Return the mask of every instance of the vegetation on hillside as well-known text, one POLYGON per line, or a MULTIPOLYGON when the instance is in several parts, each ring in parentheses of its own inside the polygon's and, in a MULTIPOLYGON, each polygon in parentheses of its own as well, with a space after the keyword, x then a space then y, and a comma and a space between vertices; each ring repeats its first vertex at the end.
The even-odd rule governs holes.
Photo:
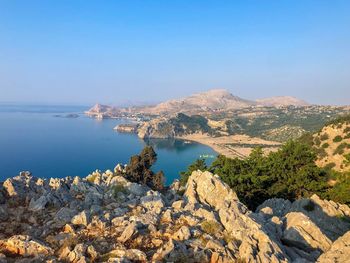
POLYGON ((204 117, 199 115, 195 115, 189 116, 185 114, 181 113, 180 112, 177 116, 170 119, 170 123, 175 127, 175 133, 179 135, 190 134, 199 132, 204 133, 212 134, 212 132, 213 132, 211 128, 208 124, 208 120, 204 117))
MULTIPOLYGON (((250 209, 254 209, 265 200, 271 198, 284 198, 292 201, 299 198, 311 196, 313 194, 317 194, 322 197, 345 203, 350 203, 349 180, 332 171, 329 169, 319 168, 315 163, 317 156, 313 149, 308 145, 298 141, 288 141, 277 152, 273 152, 266 156, 263 153, 261 148, 256 148, 246 160, 237 158, 231 159, 220 155, 207 170, 217 174, 236 192, 242 202, 246 204, 250 209), (342 178, 341 180, 337 180, 335 185, 330 186, 329 179, 342 178)), ((188 177, 189 172, 198 166, 198 160, 195 164, 191 165, 189 170, 181 174, 182 184, 188 177)))

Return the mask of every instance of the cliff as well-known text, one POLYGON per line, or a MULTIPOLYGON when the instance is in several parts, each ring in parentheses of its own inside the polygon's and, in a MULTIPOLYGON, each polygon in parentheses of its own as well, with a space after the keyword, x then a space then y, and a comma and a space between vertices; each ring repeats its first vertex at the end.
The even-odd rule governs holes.
POLYGON ((315 196, 293 202, 281 199, 270 199, 260 206, 256 212, 249 211, 239 200, 234 192, 215 175, 208 172, 193 171, 185 188, 181 189, 178 182, 174 182, 170 188, 161 193, 138 184, 127 181, 124 177, 116 175, 125 171, 123 166, 118 165, 114 171, 95 172, 85 178, 44 179, 36 178, 25 172, 16 177, 7 179, 0 187, 0 262, 17 262, 22 259, 28 262, 192 262, 316 262, 345 262, 350 252, 349 216, 350 207, 329 201, 322 200, 315 196))

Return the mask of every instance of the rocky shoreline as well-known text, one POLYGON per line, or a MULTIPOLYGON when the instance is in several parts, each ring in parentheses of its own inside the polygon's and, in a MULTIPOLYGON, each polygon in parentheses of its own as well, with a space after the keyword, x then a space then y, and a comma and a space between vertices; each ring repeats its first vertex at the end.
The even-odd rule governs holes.
POLYGON ((315 195, 308 199, 303 199, 292 202, 281 199, 271 199, 266 201, 254 212, 248 210, 239 200, 235 193, 215 175, 208 172, 193 172, 185 188, 176 181, 167 189, 161 192, 154 191, 145 186, 130 182, 118 175, 125 168, 119 164, 114 171, 95 172, 85 178, 58 178, 43 179, 34 177, 27 172, 23 172, 18 176, 8 179, 0 185, 0 262, 203 262, 346 262, 350 253, 350 207, 330 201, 322 200, 315 195))

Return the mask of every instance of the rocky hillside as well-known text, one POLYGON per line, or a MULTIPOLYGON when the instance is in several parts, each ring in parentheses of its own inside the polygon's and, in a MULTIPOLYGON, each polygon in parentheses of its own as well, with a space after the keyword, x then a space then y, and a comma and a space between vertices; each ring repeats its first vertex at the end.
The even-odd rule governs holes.
POLYGON ((199 115, 195 115, 189 116, 182 113, 178 113, 175 117, 167 118, 162 117, 160 118, 156 118, 150 121, 144 123, 137 128, 137 132, 139 137, 144 139, 149 138, 154 138, 158 139, 171 138, 196 133, 200 133, 211 134, 213 131, 206 118, 199 115))
POLYGON ((322 167, 327 167, 332 168, 338 171, 350 171, 350 116, 344 116, 346 117, 341 117, 331 122, 326 125, 317 133, 313 134, 309 140, 312 145, 318 154, 317 164, 322 167))
POLYGON ((275 96, 277 97, 273 97, 261 99, 256 100, 256 101, 259 105, 276 107, 285 106, 295 106, 299 107, 304 106, 309 106, 310 104, 305 101, 294 97, 288 96, 275 96))
POLYGON ((281 199, 271 199, 266 201, 254 212, 249 211, 238 199, 236 194, 216 176, 208 172, 195 171, 191 175, 185 188, 181 188, 178 182, 174 182, 169 189, 161 193, 128 181, 123 177, 115 175, 123 172, 124 166, 117 165, 115 172, 107 171, 103 173, 97 171, 85 178, 43 179, 33 177, 27 172, 22 172, 19 176, 8 179, 0 186, 0 262, 59 262, 229 262, 346 262, 350 253, 350 210, 348 206, 322 200, 315 196, 293 202, 281 199))

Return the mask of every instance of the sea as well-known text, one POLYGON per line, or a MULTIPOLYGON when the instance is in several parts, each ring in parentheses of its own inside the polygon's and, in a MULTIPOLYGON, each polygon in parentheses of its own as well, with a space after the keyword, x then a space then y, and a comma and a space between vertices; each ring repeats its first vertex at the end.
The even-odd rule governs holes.
POLYGON ((136 134, 120 133, 112 129, 118 124, 131 122, 125 119, 106 119, 100 120, 88 117, 83 112, 89 107, 79 106, 34 105, 0 104, 0 182, 17 175, 22 171, 30 171, 33 176, 44 178, 54 177, 59 178, 70 176, 79 176, 84 177, 97 169, 103 171, 108 169, 113 170, 118 163, 124 164, 128 163, 131 156, 139 153, 145 145, 152 145, 158 156, 156 164, 152 168, 154 172, 162 170, 165 175, 166 184, 168 185, 178 178, 181 171, 185 171, 187 167, 202 155, 212 157, 205 159, 209 165, 217 154, 209 147, 198 143, 172 139, 153 140, 145 141, 139 138, 136 134))

